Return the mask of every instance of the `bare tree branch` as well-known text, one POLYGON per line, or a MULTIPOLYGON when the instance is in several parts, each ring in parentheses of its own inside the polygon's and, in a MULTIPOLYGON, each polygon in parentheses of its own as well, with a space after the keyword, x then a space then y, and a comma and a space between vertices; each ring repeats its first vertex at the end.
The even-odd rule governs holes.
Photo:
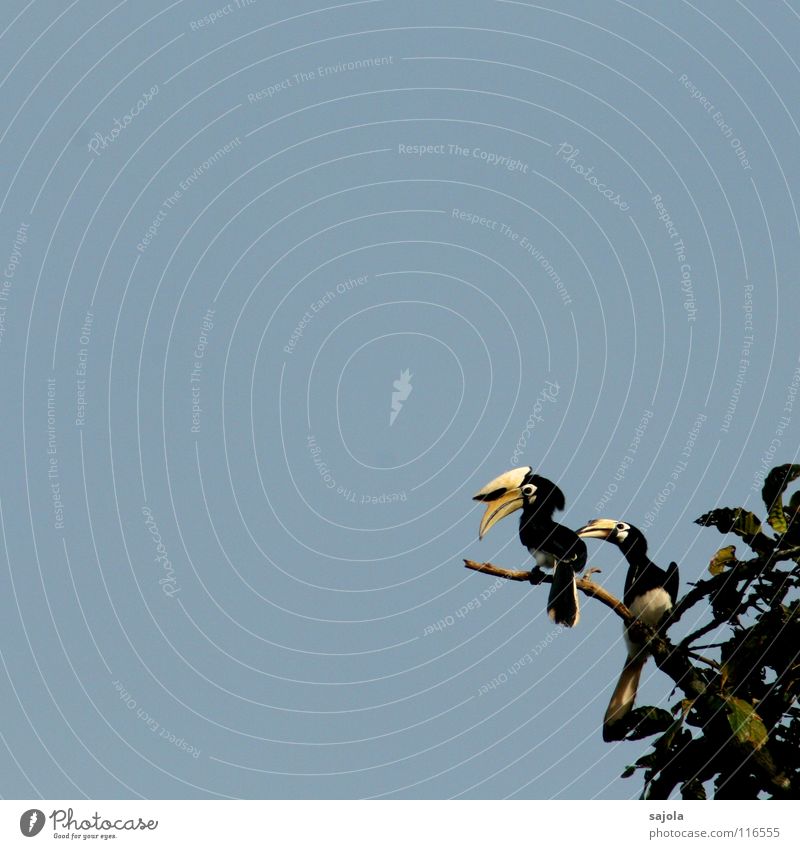
POLYGON ((530 581, 531 572, 525 571, 508 570, 495 566, 490 563, 481 563, 465 559, 464 563, 467 568, 495 576, 516 581, 530 581))
MULTIPOLYGON (((645 645, 648 652, 652 654, 658 667, 668 675, 687 696, 694 698, 705 691, 706 684, 699 670, 693 665, 685 648, 677 648, 665 637, 660 629, 656 630, 636 620, 630 610, 618 599, 599 585, 585 578, 579 578, 576 582, 578 588, 586 595, 596 599, 614 611, 630 629, 631 638, 645 645)), ((516 581, 529 581, 532 573, 518 570, 507 570, 489 563, 480 563, 465 559, 464 564, 469 569, 516 581)), ((534 574, 534 583, 552 583, 551 576, 545 576, 538 582, 534 574)))
MULTIPOLYGON (((576 582, 577 587, 586 595, 596 599, 611 609, 628 624, 634 622, 634 617, 630 610, 618 599, 601 586, 586 578, 578 578, 576 582)), ((533 583, 552 583, 552 577, 543 575, 538 581, 536 574, 526 571, 508 570, 496 566, 490 563, 480 563, 466 559, 464 563, 466 567, 473 570, 516 581, 530 581, 533 574, 533 583)))

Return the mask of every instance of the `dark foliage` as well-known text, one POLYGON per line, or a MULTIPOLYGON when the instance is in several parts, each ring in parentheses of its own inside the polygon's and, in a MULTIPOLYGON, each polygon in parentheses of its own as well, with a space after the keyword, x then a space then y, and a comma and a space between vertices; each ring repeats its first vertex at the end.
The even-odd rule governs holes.
POLYGON ((717 799, 800 798, 800 709, 796 704, 800 688, 800 494, 796 492, 785 507, 782 499, 787 486, 800 476, 800 465, 784 465, 771 470, 761 490, 767 512, 767 527, 756 515, 741 508, 718 508, 698 518, 696 523, 739 536, 753 553, 746 559, 739 559, 734 545, 718 550, 709 563, 710 576, 693 585, 658 630, 641 629, 657 665, 675 681, 679 696, 670 712, 651 707, 641 707, 631 713, 620 738, 632 741, 656 735, 651 750, 622 773, 625 778, 643 770, 644 786, 641 798, 664 799, 677 792, 686 799, 706 798, 706 787, 711 787, 717 799), (668 637, 669 631, 695 605, 706 606, 709 614, 702 626, 676 644, 668 637), (703 636, 714 632, 713 645, 700 646, 703 636))

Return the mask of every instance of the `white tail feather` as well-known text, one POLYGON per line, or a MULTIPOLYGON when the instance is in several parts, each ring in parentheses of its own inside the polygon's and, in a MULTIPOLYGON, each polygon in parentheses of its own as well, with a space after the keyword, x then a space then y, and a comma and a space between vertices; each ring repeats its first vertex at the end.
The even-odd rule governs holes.
POLYGON ((611 698, 604 717, 603 728, 603 736, 606 741, 616 739, 615 735, 611 731, 611 727, 625 717, 630 711, 634 704, 643 667, 647 657, 638 653, 632 657, 629 657, 623 669, 611 698))

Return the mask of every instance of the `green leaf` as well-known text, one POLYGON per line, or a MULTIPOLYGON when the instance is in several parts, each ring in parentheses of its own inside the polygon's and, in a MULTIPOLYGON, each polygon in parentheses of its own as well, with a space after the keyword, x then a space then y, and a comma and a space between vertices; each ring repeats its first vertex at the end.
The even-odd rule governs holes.
POLYGON ((768 733, 762 721, 751 704, 739 698, 728 696, 726 700, 728 708, 728 720, 734 735, 738 742, 752 746, 756 750, 760 749, 768 740, 768 733))
POLYGON ((754 514, 741 508, 718 508, 707 513, 696 519, 695 523, 704 526, 714 526, 722 533, 732 532, 746 539, 757 535, 761 529, 761 520, 754 514))
POLYGON ((782 495, 788 485, 800 476, 800 465, 794 464, 786 464, 772 469, 766 477, 762 490, 762 497, 768 510, 768 522, 777 533, 784 534, 788 526, 782 503, 782 495))
POLYGON ((654 743, 654 747, 665 749, 670 749, 675 742, 678 735, 682 730, 684 719, 684 715, 677 718, 659 739, 654 743))
POLYGON ((709 564, 709 572, 713 575, 717 575, 722 573, 727 565, 731 564, 736 562, 736 547, 732 545, 719 549, 712 558, 709 564))
POLYGON ((705 800, 707 797, 705 789, 701 781, 697 778, 693 778, 681 786, 681 797, 685 800, 705 800))
POLYGON ((794 545, 800 542, 800 490, 796 490, 792 495, 787 506, 784 509, 785 516, 787 521, 787 535, 791 536, 791 541, 794 545))
POLYGON ((659 753, 655 751, 652 751, 640 757, 635 764, 636 768, 644 768, 654 770, 658 770, 659 757, 659 753))
POLYGON ((666 710, 652 706, 645 706, 632 710, 627 717, 624 740, 638 740, 667 730, 674 721, 672 715, 666 710))
POLYGON ((629 778, 634 775, 637 768, 636 766, 627 766, 621 775, 621 778, 629 778))

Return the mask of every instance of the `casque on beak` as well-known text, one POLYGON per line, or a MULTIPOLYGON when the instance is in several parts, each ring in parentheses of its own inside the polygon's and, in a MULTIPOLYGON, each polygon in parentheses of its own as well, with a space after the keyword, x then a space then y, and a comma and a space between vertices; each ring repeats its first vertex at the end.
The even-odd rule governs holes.
POLYGON ((584 538, 590 538, 608 540, 614 530, 616 525, 616 521, 611 519, 594 519, 576 532, 579 537, 584 538))
POLYGON ((522 467, 506 472, 493 480, 479 491, 472 499, 487 502, 487 508, 482 519, 479 530, 479 539, 482 539, 494 524, 523 507, 525 500, 521 489, 525 478, 531 471, 531 467, 522 467))

